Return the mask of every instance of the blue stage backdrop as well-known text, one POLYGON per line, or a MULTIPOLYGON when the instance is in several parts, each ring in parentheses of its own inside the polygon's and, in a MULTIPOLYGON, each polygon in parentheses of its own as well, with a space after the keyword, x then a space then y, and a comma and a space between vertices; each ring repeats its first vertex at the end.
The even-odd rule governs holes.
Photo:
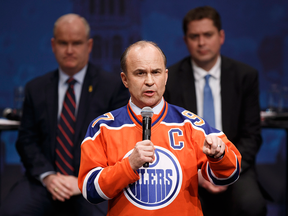
MULTIPOLYGON (((260 91, 261 109, 265 110, 272 106, 282 111, 288 108, 288 72, 288 40, 288 0, 253 0, 234 1, 224 0, 181 0, 175 1, 157 0, 27 0, 13 0, 9 1, 0 1, 0 100, 0 108, 13 107, 13 89, 18 86, 23 86, 34 77, 41 75, 56 68, 57 64, 51 49, 50 41, 54 22, 60 16, 67 13, 78 13, 85 17, 91 25, 91 36, 94 40, 94 46, 91 55, 91 61, 119 77, 120 70, 119 58, 121 54, 128 45, 140 39, 155 41, 163 50, 167 56, 168 66, 178 61, 188 54, 186 47, 183 41, 182 19, 189 10, 198 6, 209 5, 214 7, 220 12, 226 36, 225 42, 222 48, 222 54, 246 63, 259 70, 260 78, 260 91), (283 99, 279 103, 278 98, 283 99), (274 96, 271 101, 272 92, 274 96)), ((259 172, 264 186, 271 192, 275 202, 269 206, 269 211, 276 215, 280 215, 282 211, 285 175, 283 165, 286 159, 285 150, 286 136, 284 130, 263 129, 263 144, 257 159, 261 171, 265 165, 280 167, 281 174, 276 177, 281 179, 277 189, 273 188, 274 182, 266 179, 266 175, 274 176, 278 175, 274 168, 270 174, 259 172)), ((20 159, 15 149, 15 142, 18 132, 3 132, 1 136, 1 161, 5 161, 1 168, 1 177, 4 165, 20 165, 20 159)))

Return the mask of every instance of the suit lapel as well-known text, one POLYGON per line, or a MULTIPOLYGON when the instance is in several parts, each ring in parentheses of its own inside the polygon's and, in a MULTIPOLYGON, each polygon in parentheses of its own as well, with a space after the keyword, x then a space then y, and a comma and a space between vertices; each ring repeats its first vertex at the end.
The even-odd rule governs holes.
POLYGON ((232 68, 230 63, 225 57, 221 56, 221 97, 222 117, 222 130, 225 131, 229 131, 229 126, 231 119, 233 119, 232 113, 233 109, 231 99, 232 97, 233 99, 233 95, 231 95, 233 87, 233 68, 232 68))
POLYGON ((186 109, 193 112, 193 113, 197 113, 196 97, 195 86, 195 81, 191 63, 191 58, 189 57, 187 58, 186 58, 181 67, 181 73, 178 75, 182 76, 180 77, 181 83, 179 83, 179 86, 182 86, 183 97, 184 102, 185 106, 186 109))
POLYGON ((92 95, 91 87, 91 86, 96 87, 93 85, 93 79, 95 79, 95 74, 92 73, 91 65, 88 65, 87 71, 86 73, 82 87, 80 101, 79 100, 79 105, 77 113, 76 125, 75 132, 75 140, 74 140, 77 145, 80 145, 82 141, 81 138, 81 133, 83 125, 84 124, 87 117, 87 112, 88 108, 90 105, 90 103, 92 95))
POLYGON ((58 71, 57 69, 53 74, 51 78, 47 83, 46 87, 45 88, 45 103, 47 104, 46 109, 47 109, 48 119, 47 124, 49 124, 49 129, 51 132, 51 155, 54 155, 55 151, 55 144, 57 128, 57 124, 58 104, 58 82, 59 78, 58 71))

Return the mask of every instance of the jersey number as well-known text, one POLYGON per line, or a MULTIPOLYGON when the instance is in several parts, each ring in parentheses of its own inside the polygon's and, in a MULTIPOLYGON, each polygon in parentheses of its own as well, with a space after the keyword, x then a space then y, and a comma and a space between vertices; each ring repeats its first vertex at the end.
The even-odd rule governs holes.
POLYGON ((92 125, 92 127, 94 127, 98 121, 99 122, 101 120, 106 120, 106 121, 110 120, 114 120, 114 117, 110 112, 103 115, 103 117, 100 117, 95 120, 92 125))

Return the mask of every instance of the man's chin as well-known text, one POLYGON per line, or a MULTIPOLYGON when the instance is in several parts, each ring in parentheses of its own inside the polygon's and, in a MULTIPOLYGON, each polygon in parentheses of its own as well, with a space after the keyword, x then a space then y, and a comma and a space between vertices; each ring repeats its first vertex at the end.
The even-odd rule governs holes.
POLYGON ((144 102, 145 106, 151 107, 152 108, 156 106, 156 105, 160 103, 161 100, 158 101, 154 99, 150 99, 152 100, 147 100, 144 102))
POLYGON ((73 65, 65 65, 61 67, 62 70, 69 75, 73 75, 78 72, 80 71, 77 71, 77 67, 74 63, 73 65))
POLYGON ((74 62, 65 62, 67 63, 63 64, 63 68, 70 69, 76 68, 77 64, 74 62))
POLYGON ((206 63, 210 61, 211 61, 212 57, 211 56, 207 54, 208 55, 203 55, 198 57, 197 60, 199 63, 206 63))
POLYGON ((204 65, 211 64, 209 63, 214 62, 214 58, 213 58, 210 56, 202 56, 196 59, 194 57, 194 59, 192 58, 197 65, 197 66, 202 67, 204 65))

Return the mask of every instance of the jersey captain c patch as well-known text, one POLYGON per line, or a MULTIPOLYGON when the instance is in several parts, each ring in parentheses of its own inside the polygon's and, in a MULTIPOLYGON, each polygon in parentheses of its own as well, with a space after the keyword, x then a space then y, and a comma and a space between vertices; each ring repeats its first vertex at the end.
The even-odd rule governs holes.
MULTIPOLYGON (((176 198, 181 188, 182 182, 182 170, 180 166, 179 162, 175 156, 168 150, 159 146, 155 146, 155 159, 153 163, 150 163, 148 168, 141 168, 137 170, 139 174, 140 178, 138 181, 131 184, 124 188, 124 194, 129 201, 134 205, 140 208, 148 210, 154 210, 166 207, 168 205, 176 198)), ((133 150, 131 150, 126 154, 124 158, 129 156, 133 150)))

